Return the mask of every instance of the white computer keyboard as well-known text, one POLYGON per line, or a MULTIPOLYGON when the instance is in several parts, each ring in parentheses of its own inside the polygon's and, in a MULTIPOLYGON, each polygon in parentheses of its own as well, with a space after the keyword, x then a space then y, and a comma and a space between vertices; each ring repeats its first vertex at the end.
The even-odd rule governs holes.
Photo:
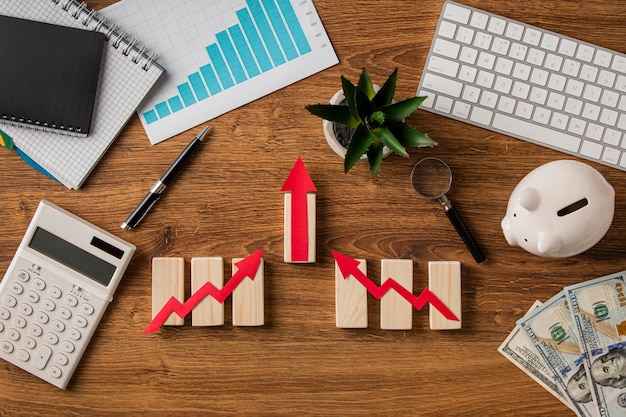
POLYGON ((597 162, 626 171, 626 55, 507 18, 450 1, 445 1, 417 92, 428 97, 420 108, 441 115, 597 162))

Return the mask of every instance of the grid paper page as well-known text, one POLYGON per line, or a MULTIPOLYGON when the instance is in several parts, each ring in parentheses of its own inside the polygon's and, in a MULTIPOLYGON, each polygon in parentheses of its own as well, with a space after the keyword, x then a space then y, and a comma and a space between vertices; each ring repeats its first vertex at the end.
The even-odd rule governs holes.
POLYGON ((138 114, 152 144, 157 143, 300 80, 338 63, 337 57, 311 0, 123 0, 100 11, 124 28, 132 28, 130 35, 139 38, 148 47, 159 52, 160 60, 168 69, 167 73, 138 109, 138 114))
MULTIPOLYGON (((53 133, 3 124, 0 128, 12 137, 15 145, 68 188, 76 189, 80 187, 132 115, 141 101, 164 70, 153 63, 148 63, 145 57, 138 57, 136 50, 130 50, 128 56, 123 53, 126 44, 120 43, 118 49, 114 46, 118 37, 112 35, 105 48, 92 124, 92 129, 87 138, 77 138, 53 133)), ((94 29, 99 23, 92 19, 83 24, 90 12, 74 0, 68 1, 40 0, 3 0, 0 4, 0 13, 6 15, 85 29, 94 29), (78 12, 78 19, 71 16, 78 12), (64 4, 68 4, 68 8, 64 11, 64 4)), ((106 28, 101 26, 97 29, 106 33, 106 28)))

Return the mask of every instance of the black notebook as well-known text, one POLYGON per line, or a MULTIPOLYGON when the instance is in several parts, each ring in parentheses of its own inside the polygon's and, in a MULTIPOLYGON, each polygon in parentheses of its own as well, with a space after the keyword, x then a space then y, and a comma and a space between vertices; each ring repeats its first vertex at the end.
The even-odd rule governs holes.
POLYGON ((96 97, 106 35, 100 32, 78 29, 0 15, 0 55, 3 61, 0 65, 0 123, 17 124, 77 136, 87 136, 90 128, 96 97))

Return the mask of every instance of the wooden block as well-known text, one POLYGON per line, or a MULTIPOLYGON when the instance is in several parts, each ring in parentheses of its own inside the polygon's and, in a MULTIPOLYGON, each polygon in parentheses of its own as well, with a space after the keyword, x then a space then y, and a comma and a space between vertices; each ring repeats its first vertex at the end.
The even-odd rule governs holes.
POLYGON ((428 263, 429 269, 429 290, 443 302, 459 319, 459 321, 454 321, 446 319, 432 304, 429 307, 430 329, 435 330, 461 329, 461 265, 459 261, 431 261, 428 263))
POLYGON ((314 263, 316 260, 316 193, 307 193, 307 238, 308 244, 307 255, 307 259, 303 260, 294 260, 292 254, 292 193, 284 193, 284 261, 288 263, 314 263))
MULTIPOLYGON (((254 280, 246 277, 239 284, 232 294, 232 316, 233 326, 260 326, 264 325, 264 260, 261 258, 254 280)), ((242 258, 234 258, 232 261, 232 275, 236 275, 237 269, 236 263, 242 260, 242 258)))
MULTIPOLYGON (((198 257, 191 260, 191 288, 192 294, 199 290, 202 286, 209 282, 218 289, 222 289, 224 281, 223 262, 223 257, 198 257)), ((209 294, 192 310, 192 326, 220 326, 224 325, 224 304, 217 301, 209 294)))
MULTIPOLYGON (((335 293, 336 305, 336 328, 368 328, 367 295, 367 289, 355 278, 351 275, 344 279, 344 278, 336 262, 335 263, 335 277, 336 289, 335 293)), ((367 275, 366 259, 357 259, 359 262, 359 270, 367 275)))
MULTIPOLYGON (((403 297, 393 290, 382 296, 380 310, 380 323, 381 329, 396 330, 406 330, 412 328, 412 320, 413 306, 403 297)), ((383 259, 381 262, 381 285, 388 279, 393 279, 411 293, 413 292, 413 261, 409 259, 383 259)))
MULTIPOLYGON (((152 317, 154 318, 168 301, 173 296, 184 304, 184 258, 180 257, 155 257, 152 261, 152 317)), ((163 325, 180 326, 184 325, 184 318, 179 317, 176 313, 172 313, 163 325)))

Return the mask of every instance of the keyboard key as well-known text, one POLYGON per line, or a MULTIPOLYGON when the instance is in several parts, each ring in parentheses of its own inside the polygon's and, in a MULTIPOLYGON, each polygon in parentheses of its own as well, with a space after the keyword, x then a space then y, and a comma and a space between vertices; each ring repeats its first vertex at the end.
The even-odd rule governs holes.
POLYGON ((504 55, 508 54, 509 47, 510 45, 510 41, 506 39, 497 37, 498 38, 495 38, 492 44, 491 51, 500 55, 504 55))
POLYGON ((565 130, 567 127, 569 120, 569 116, 568 116, 564 114, 555 112, 552 117, 550 124, 550 126, 551 126, 560 130, 565 130))
POLYGON ((487 33, 481 32, 476 35, 473 45, 479 48, 484 50, 488 50, 490 47, 493 36, 487 33))
POLYGON ((436 101, 435 105, 435 109, 442 112, 446 113, 450 113, 452 109, 453 104, 453 100, 451 98, 443 96, 439 96, 436 101))
POLYGON ((571 118, 570 124, 568 130, 570 132, 576 135, 582 136, 583 135, 587 125, 587 122, 583 120, 576 118, 571 118))
POLYGON ((506 37, 516 40, 521 41, 524 28, 521 24, 510 22, 507 27, 505 34, 506 37))
POLYGON ((469 18, 471 13, 471 11, 465 8, 458 6, 454 4, 448 3, 443 11, 443 15, 445 18, 459 23, 466 24, 469 22, 469 18))
POLYGON ((590 139, 597 141, 601 140, 604 133, 604 127, 595 123, 589 123, 586 131, 585 136, 590 139))
POLYGON ((523 137, 533 142, 538 142, 550 147, 566 150, 570 152, 577 152, 580 144, 580 138, 557 131, 552 129, 505 115, 499 114, 495 114, 493 122, 493 128, 515 135, 523 137))
POLYGON ((528 49, 528 46, 522 44, 516 43, 514 43, 511 47, 509 51, 509 56, 512 58, 519 60, 525 60, 528 49))
POLYGON ((453 116, 454 115, 463 119, 467 119, 468 116, 471 109, 471 107, 469 104, 462 102, 459 101, 454 104, 453 112, 453 116))
POLYGON ((559 53, 566 56, 573 57, 575 53, 577 47, 577 43, 574 41, 567 39, 562 39, 559 48, 559 53))
POLYGON ((621 73, 626 73, 626 57, 622 56, 616 56, 613 61, 613 63, 610 68, 621 73))
POLYGON ((451 77, 456 77, 458 72, 459 66, 457 62, 436 56, 432 56, 429 62, 428 66, 429 70, 451 77))
POLYGON ((616 78, 616 74, 612 72, 605 70, 600 70, 597 82, 602 86, 608 88, 612 88, 614 84, 616 78))
POLYGON ((604 68, 608 68, 610 65, 613 55, 613 54, 607 51, 603 50, 598 50, 593 61, 594 63, 595 64, 599 66, 604 68))
POLYGON ((499 35, 503 35, 506 25, 506 21, 503 19, 496 17, 491 17, 487 28, 488 31, 499 35))
POLYGON ((463 65, 460 70, 458 77, 461 80, 471 84, 475 81, 477 70, 476 68, 465 65, 463 65))
POLYGON ((596 159, 600 159, 603 148, 600 144, 590 141, 584 140, 580 152, 581 154, 590 158, 596 159))
POLYGON ((545 33, 541 41, 541 47, 550 51, 556 51, 559 42, 559 38, 553 34, 545 33))
POLYGON ((519 102, 515 112, 516 115, 525 119, 530 119, 532 115, 534 108, 534 106, 528 103, 523 102, 519 102))
POLYGON ((460 48, 458 44, 448 41, 444 39, 437 39, 433 47, 433 52, 440 55, 453 59, 457 59, 460 48))
POLYGON ((459 29, 459 30, 456 37, 456 40, 465 44, 471 44, 474 38, 475 31, 472 29, 464 27, 463 27, 459 29))
POLYGON ((445 38, 454 39, 455 33, 456 33, 457 25, 453 23, 445 21, 443 22, 442 22, 438 32, 439 35, 445 37, 445 38))
POLYGON ((541 33, 539 30, 532 28, 527 28, 524 34, 524 36, 523 41, 528 44, 535 46, 538 46, 541 38, 541 33))
POLYGON ((477 107, 475 107, 472 112, 470 118, 472 121, 483 125, 488 125, 491 123, 491 119, 494 113, 488 110, 477 107))
POLYGON ((604 142, 609 145, 615 146, 617 147, 620 143, 622 135, 621 132, 618 131, 614 129, 608 128, 605 132, 603 139, 604 142))
POLYGON ((461 53, 459 59, 462 62, 472 65, 474 65, 478 56, 478 50, 468 47, 464 46, 461 51, 461 53))
POLYGON ((435 92, 444 94, 455 97, 459 97, 463 86, 460 82, 441 77, 433 74, 427 73, 423 78, 423 86, 435 92))
POLYGON ((470 24, 470 25, 474 27, 482 30, 486 29, 489 18, 486 14, 478 12, 473 12, 471 17, 470 24))
POLYGON ((466 86, 463 92, 463 96, 462 97, 463 99, 472 103, 477 103, 479 99, 481 91, 480 89, 474 86, 466 86))
POLYGON ((595 50, 593 47, 586 45, 580 45, 576 55, 576 58, 583 61, 588 62, 592 62, 592 60, 595 50))
POLYGON ((505 113, 512 114, 514 110, 516 102, 517 101, 512 98, 507 96, 501 96, 498 105, 498 110, 505 113))
POLYGON ((622 152, 617 149, 609 147, 606 147, 602 156, 602 160, 605 162, 617 165, 619 161, 621 156, 622 152))

